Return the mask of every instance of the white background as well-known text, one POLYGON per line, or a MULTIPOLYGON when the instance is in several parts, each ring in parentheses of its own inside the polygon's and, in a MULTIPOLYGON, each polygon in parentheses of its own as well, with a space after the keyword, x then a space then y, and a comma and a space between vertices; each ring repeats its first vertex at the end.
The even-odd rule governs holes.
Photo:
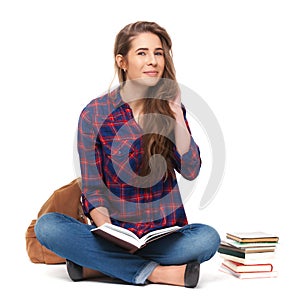
MULTIPOLYGON (((1 145, 1 171, 2 209, 1 226, 3 266, 1 273, 8 283, 3 285, 10 290, 10 295, 16 291, 15 286, 20 286, 21 293, 36 278, 39 271, 28 260, 25 248, 25 232, 30 222, 36 215, 40 207, 55 189, 77 177, 74 167, 73 152, 75 135, 79 113, 88 102, 103 93, 108 87, 114 75, 113 47, 115 35, 126 24, 140 20, 155 21, 167 29, 173 41, 173 52, 178 81, 196 91, 208 104, 218 119, 224 135, 226 147, 226 169, 222 184, 212 203, 203 210, 197 209, 208 178, 211 165, 209 144, 204 134, 197 128, 191 130, 202 151, 203 166, 196 190, 187 204, 187 211, 190 221, 209 223, 223 235, 228 231, 257 230, 272 232, 280 236, 281 277, 269 284, 272 290, 279 281, 285 279, 289 290, 293 289, 293 274, 298 268, 291 263, 299 265, 297 255, 299 219, 298 215, 300 151, 299 135, 300 65, 300 44, 299 40, 300 10, 298 1, 255 0, 249 1, 156 1, 0 1, 0 21, 1 43, 0 49, 1 145), (14 280, 13 274, 18 275, 18 279, 14 280)), ((47 266, 39 283, 56 278, 55 284, 63 286, 69 280, 56 277, 47 266)), ((218 293, 212 280, 201 289, 193 292, 198 299, 209 285, 211 293, 218 293)), ((243 284, 237 279, 233 288, 242 288, 243 284)), ((228 292, 225 285, 219 290, 219 294, 228 292)), ((250 290, 255 280, 247 285, 250 290)))

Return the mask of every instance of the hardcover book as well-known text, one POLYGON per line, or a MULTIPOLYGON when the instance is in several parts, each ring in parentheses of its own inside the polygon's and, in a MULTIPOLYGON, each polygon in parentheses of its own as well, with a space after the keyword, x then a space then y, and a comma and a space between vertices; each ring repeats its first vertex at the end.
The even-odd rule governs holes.
POLYGON ((113 224, 105 223, 104 224, 96 228, 91 229, 91 232, 109 240, 114 243, 132 253, 145 246, 146 244, 164 236, 179 230, 182 227, 178 226, 174 226, 160 229, 152 231, 148 233, 140 238, 133 233, 129 230, 113 224))
POLYGON ((270 271, 266 272, 236 272, 228 268, 224 265, 222 263, 219 270, 223 272, 231 275, 240 279, 246 279, 265 278, 273 278, 278 276, 278 272, 275 270, 270 271))
POLYGON ((235 272, 241 273, 250 272, 269 272, 273 270, 273 266, 271 263, 263 264, 244 265, 244 264, 232 261, 225 259, 222 264, 226 267, 235 272))
POLYGON ((262 258, 254 257, 256 258, 250 257, 243 258, 232 255, 222 253, 218 253, 221 258, 237 262, 247 265, 264 264, 272 263, 275 261, 275 257, 273 258, 262 258))
POLYGON ((244 247, 240 246, 238 247, 228 243, 224 241, 221 241, 219 248, 231 250, 236 252, 247 253, 267 252, 273 252, 276 250, 276 246, 274 245, 265 245, 254 247, 255 246, 248 247, 244 247))
POLYGON ((257 258, 261 259, 262 258, 274 258, 275 256, 275 249, 271 249, 267 248, 268 249, 262 248, 263 249, 257 248, 243 249, 232 247, 226 245, 221 243, 219 247, 217 252, 221 253, 235 256, 237 257, 254 259, 257 258))
POLYGON ((238 248, 243 249, 247 248, 247 249, 251 248, 264 247, 276 247, 278 244, 278 242, 242 242, 238 242, 232 239, 227 238, 223 240, 223 241, 230 245, 238 248))
POLYGON ((278 242, 279 238, 278 236, 271 234, 263 232, 235 232, 231 233, 227 233, 226 236, 228 238, 236 241, 241 243, 266 242, 278 242))
POLYGON ((219 253, 221 253, 237 257, 245 259, 272 259, 275 257, 275 253, 273 251, 269 252, 271 251, 265 252, 267 251, 261 252, 245 252, 237 251, 233 249, 229 248, 219 247, 218 250, 219 253))

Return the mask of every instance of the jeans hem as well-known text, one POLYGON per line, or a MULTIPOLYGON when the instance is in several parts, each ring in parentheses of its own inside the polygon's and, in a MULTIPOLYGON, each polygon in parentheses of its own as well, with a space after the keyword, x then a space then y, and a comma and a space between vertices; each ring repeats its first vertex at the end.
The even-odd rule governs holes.
POLYGON ((147 281, 147 279, 149 276, 153 271, 159 264, 153 261, 152 261, 148 263, 137 273, 137 274, 134 279, 134 283, 137 284, 145 284, 147 281))

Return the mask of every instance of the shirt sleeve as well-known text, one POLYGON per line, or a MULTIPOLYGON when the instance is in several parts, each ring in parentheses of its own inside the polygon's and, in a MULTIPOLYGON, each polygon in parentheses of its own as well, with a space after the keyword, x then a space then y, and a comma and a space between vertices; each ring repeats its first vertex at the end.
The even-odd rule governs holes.
MULTIPOLYGON (((191 180, 195 179, 198 175, 200 171, 202 161, 200 155, 200 150, 198 146, 194 140, 192 136, 189 137, 191 137, 190 142, 190 146, 188 151, 182 155, 181 156, 174 145, 175 170, 179 173, 185 178, 189 180, 191 180)), ((184 105, 182 108, 183 110, 185 122, 188 130, 191 135, 191 131, 186 117, 186 111, 184 107, 184 105)))
POLYGON ((78 130, 77 143, 80 165, 82 181, 83 206, 85 214, 90 217, 89 212, 93 209, 100 206, 107 207, 106 198, 105 196, 107 189, 103 181, 103 171, 101 165, 101 157, 99 147, 97 144, 98 129, 94 126, 89 114, 88 110, 84 109, 80 115, 78 126, 78 130))

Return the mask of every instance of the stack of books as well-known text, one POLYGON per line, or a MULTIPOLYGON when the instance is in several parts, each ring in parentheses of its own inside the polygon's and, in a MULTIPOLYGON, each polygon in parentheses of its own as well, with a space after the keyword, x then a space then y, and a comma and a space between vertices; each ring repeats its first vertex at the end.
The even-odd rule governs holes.
POLYGON ((220 271, 230 274, 240 279, 257 278, 277 277, 277 271, 274 267, 275 261, 275 251, 278 244, 279 238, 278 236, 262 232, 235 232, 231 233, 226 233, 226 239, 222 240, 219 247, 218 252, 222 259, 222 263, 220 267, 220 271))

